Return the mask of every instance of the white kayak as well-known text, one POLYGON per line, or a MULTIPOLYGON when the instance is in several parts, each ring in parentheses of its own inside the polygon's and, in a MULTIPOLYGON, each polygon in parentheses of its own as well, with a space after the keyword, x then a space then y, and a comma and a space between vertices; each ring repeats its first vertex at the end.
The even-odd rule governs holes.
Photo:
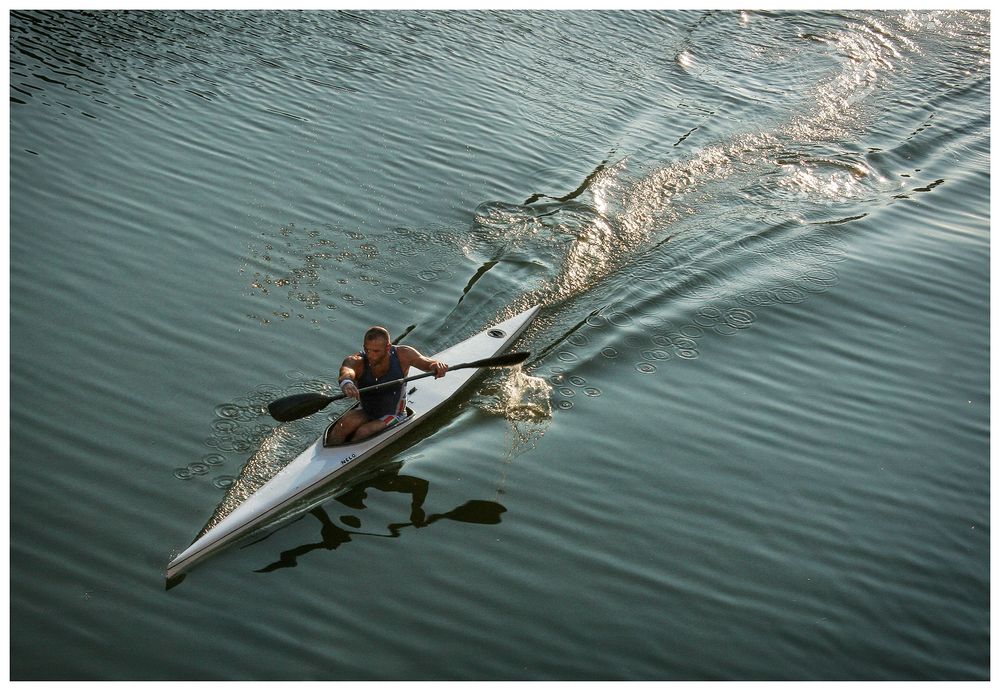
MULTIPOLYGON (((325 433, 240 505, 168 563, 166 574, 168 581, 180 575, 198 562, 232 544, 249 533, 280 517, 290 508, 361 463, 413 429, 463 388, 480 371, 476 369, 451 370, 441 379, 426 378, 407 389, 407 419, 383 432, 360 442, 328 447, 324 445, 325 433)), ((432 356, 451 365, 461 362, 487 358, 498 354, 509 348, 528 326, 541 307, 535 306, 432 356)))

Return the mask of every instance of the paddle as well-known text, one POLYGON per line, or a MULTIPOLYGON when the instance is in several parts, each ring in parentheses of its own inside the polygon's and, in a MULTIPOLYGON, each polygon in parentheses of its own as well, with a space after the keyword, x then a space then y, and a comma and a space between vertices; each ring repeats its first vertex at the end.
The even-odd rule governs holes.
MULTIPOLYGON (((280 422, 287 422, 303 418, 318 412, 334 401, 349 397, 343 393, 331 396, 313 392, 296 394, 276 400, 269 404, 268 409, 271 416, 280 422)), ((448 371, 471 368, 500 367, 511 367, 521 364, 530 356, 530 352, 520 351, 451 366, 448 371)), ((362 388, 360 392, 370 391, 433 376, 434 372, 426 372, 419 374, 362 388)))

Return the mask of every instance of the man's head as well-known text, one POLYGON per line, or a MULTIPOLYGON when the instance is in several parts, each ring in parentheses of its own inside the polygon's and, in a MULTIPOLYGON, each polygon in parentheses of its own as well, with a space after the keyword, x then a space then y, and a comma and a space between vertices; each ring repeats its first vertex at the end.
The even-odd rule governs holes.
POLYGON ((388 357, 389 350, 391 342, 388 330, 383 327, 377 326, 373 326, 366 331, 364 338, 364 351, 370 362, 377 364, 381 363, 384 358, 388 357))

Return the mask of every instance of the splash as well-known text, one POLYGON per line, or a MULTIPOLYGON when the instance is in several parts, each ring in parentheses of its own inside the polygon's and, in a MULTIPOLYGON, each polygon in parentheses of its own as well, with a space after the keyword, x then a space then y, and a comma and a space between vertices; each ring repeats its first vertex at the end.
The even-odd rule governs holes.
POLYGON ((505 436, 504 455, 494 501, 499 501, 505 490, 508 471, 514 459, 524 453, 535 448, 548 429, 552 419, 551 386, 545 379, 529 375, 521 367, 509 371, 494 393, 483 406, 488 412, 503 416, 509 423, 505 436))

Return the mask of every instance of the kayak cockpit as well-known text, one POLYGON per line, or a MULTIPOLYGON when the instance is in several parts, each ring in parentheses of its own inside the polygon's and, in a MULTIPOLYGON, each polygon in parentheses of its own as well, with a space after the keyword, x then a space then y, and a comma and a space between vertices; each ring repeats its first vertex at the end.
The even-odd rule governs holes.
POLYGON ((415 412, 407 406, 406 411, 406 419, 386 427, 380 431, 359 441, 354 441, 349 437, 344 443, 338 444, 333 444, 329 442, 331 432, 334 426, 342 419, 343 415, 334 420, 326 429, 322 437, 324 448, 342 448, 369 442, 389 432, 397 429, 411 420, 415 412))

